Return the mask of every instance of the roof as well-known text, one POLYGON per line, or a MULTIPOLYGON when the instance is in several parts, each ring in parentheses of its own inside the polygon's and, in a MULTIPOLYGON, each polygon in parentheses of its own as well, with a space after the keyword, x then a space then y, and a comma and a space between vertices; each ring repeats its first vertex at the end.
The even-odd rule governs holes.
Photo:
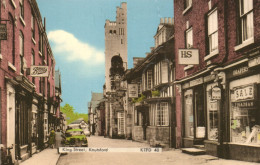
POLYGON ((76 120, 71 123, 72 124, 79 124, 83 121, 85 120, 82 118, 80 118, 76 120))
POLYGON ((100 101, 103 97, 103 93, 96 93, 92 92, 92 96, 91 101, 100 101))

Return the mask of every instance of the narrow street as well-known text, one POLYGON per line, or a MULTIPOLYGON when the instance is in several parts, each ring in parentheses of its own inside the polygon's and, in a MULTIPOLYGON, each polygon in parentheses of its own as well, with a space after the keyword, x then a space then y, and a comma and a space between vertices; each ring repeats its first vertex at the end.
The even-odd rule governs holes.
MULTIPOLYGON (((114 164, 130 165, 147 164, 149 161, 149 165, 194 165, 200 164, 217 165, 253 165, 257 163, 254 163, 221 159, 207 155, 195 156, 188 155, 181 152, 181 150, 176 150, 172 149, 168 151, 164 151, 161 153, 122 153, 94 153, 90 152, 80 153, 69 153, 66 155, 61 155, 61 156, 57 164, 60 165, 86 165, 84 164, 93 165, 116 165, 114 164)), ((147 144, 136 142, 130 140, 118 139, 112 139, 96 136, 92 136, 88 138, 89 143, 89 147, 99 147, 122 148, 127 148, 134 147, 132 148, 145 147, 149 147, 147 144)))

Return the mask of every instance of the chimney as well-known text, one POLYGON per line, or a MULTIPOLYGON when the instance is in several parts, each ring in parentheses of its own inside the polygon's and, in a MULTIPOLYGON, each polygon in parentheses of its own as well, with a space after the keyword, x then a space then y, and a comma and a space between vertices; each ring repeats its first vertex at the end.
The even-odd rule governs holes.
POLYGON ((168 24, 168 18, 166 17, 163 19, 165 20, 164 23, 167 24, 168 24))
POLYGON ((150 48, 151 53, 154 49, 154 47, 150 47, 150 48))
POLYGON ((160 24, 163 24, 164 22, 163 18, 160 18, 160 24))
POLYGON ((169 16, 168 21, 169 22, 167 23, 172 24, 172 20, 169 16))

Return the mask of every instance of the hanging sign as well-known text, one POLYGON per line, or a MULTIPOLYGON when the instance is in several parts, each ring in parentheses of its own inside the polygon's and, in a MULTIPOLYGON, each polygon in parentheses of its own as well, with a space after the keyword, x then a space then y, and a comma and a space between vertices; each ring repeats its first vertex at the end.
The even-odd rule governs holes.
POLYGON ((212 89, 212 100, 220 100, 221 98, 221 89, 219 87, 215 87, 213 88, 212 89))
POLYGON ((0 40, 7 40, 7 29, 6 24, 0 24, 0 40))
POLYGON ((178 58, 179 56, 179 64, 190 65, 198 65, 199 63, 199 53, 198 49, 179 49, 178 58))
POLYGON ((48 66, 31 66, 30 71, 30 75, 33 77, 48 77, 49 73, 48 75, 48 66))
POLYGON ((137 98, 138 96, 138 85, 136 84, 128 84, 128 88, 129 98, 137 98))

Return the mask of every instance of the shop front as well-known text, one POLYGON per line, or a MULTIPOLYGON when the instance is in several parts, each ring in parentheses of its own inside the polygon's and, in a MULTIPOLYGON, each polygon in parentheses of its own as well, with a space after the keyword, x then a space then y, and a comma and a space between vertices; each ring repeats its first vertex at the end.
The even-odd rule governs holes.
POLYGON ((252 68, 246 64, 243 64, 239 66, 228 71, 228 77, 229 92, 228 90, 229 102, 228 104, 229 112, 227 116, 229 118, 227 135, 228 147, 228 158, 246 161, 250 161, 259 162, 260 160, 260 111, 259 107, 260 95, 260 79, 259 68, 252 68))

